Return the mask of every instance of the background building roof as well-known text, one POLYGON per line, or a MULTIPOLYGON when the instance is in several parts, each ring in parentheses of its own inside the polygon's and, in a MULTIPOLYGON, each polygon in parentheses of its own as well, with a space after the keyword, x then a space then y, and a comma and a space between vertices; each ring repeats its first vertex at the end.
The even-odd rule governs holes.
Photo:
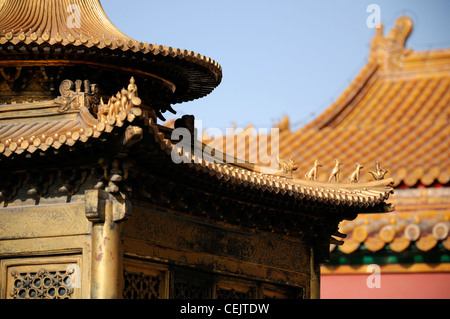
MULTIPOLYGON (((392 252, 401 252, 414 245, 422 252, 431 250, 441 243, 445 249, 449 249, 448 235, 450 210, 448 198, 448 187, 450 175, 450 48, 416 53, 404 46, 413 26, 412 20, 407 17, 400 17, 394 28, 384 35, 382 26, 378 29, 372 41, 368 62, 351 84, 327 110, 306 126, 296 131, 291 131, 289 117, 285 117, 279 124, 279 158, 293 158, 299 166, 293 177, 305 179, 305 175, 314 165, 317 159, 323 164, 318 169, 317 181, 326 181, 334 166, 335 158, 342 162, 342 178, 345 183, 356 168, 356 162, 363 165, 360 181, 374 180, 369 171, 375 171, 376 160, 388 172, 387 177, 392 177, 397 190, 392 199, 397 211, 386 215, 366 215, 342 224, 340 231, 348 235, 344 245, 334 249, 349 254, 363 248, 374 253, 388 247, 392 252)), ((204 133, 204 139, 212 146, 225 149, 231 145, 248 156, 256 153, 261 163, 267 159, 259 153, 260 147, 270 146, 271 136, 259 133, 252 127, 248 127, 235 138, 231 136, 213 138, 204 133)))
MULTIPOLYGON (((404 185, 411 188, 419 184, 429 186, 435 183, 447 184, 450 180, 450 49, 435 50, 426 52, 416 52, 405 49, 404 45, 409 33, 396 33, 394 29, 386 35, 381 35, 381 28, 373 39, 369 62, 345 91, 327 110, 306 126, 294 132, 290 131, 289 118, 285 118, 280 124, 279 149, 280 158, 292 158, 297 161, 300 168, 296 171, 297 177, 303 178, 305 173, 314 165, 315 160, 319 160, 324 165, 319 169, 318 180, 326 180, 333 168, 335 159, 339 159, 342 163, 343 178, 347 179, 355 169, 355 162, 364 165, 361 174, 361 181, 368 181, 374 178, 367 172, 373 169, 377 160, 383 168, 389 170, 388 177, 394 178, 395 186, 404 185)), ((249 153, 258 151, 255 138, 242 139, 236 148, 245 148, 249 153)), ((227 138, 218 138, 209 142, 213 146, 226 147, 227 138)), ((412 21, 404 16, 397 21, 402 21, 412 28, 412 21)), ((240 135, 249 134, 250 127, 240 135)))

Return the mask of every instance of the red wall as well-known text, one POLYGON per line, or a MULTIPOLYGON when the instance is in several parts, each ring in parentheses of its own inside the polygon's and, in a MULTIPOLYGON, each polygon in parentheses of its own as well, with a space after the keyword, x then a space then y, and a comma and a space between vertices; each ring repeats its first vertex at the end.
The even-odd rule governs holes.
POLYGON ((324 299, 450 299, 450 273, 425 273, 403 274, 381 274, 379 278, 380 288, 368 288, 367 284, 367 280, 371 273, 366 274, 349 275, 321 275, 321 298, 324 299))

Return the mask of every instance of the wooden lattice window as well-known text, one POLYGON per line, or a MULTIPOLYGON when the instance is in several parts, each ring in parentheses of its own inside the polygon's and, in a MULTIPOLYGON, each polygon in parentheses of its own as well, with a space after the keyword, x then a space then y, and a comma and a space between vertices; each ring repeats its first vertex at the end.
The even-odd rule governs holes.
POLYGON ((43 268, 36 272, 19 272, 15 270, 10 273, 14 281, 10 296, 14 299, 69 299, 73 297, 74 289, 71 285, 72 279, 71 274, 67 271, 49 271, 43 268))
POLYGON ((33 257, 27 258, 2 260, 0 264, 1 274, 1 289, 2 293, 1 298, 12 299, 76 299, 81 297, 81 280, 80 257, 61 256, 63 257, 33 257))
POLYGON ((124 276, 124 292, 123 294, 125 299, 161 299, 160 289, 162 280, 161 276, 157 276, 147 275, 143 273, 130 273, 125 271, 124 276))
POLYGON ((245 281, 223 277, 222 277, 217 280, 215 287, 215 298, 220 299, 253 299, 257 298, 258 292, 257 285, 249 281, 245 281))
POLYGON ((171 284, 171 292, 170 297, 174 299, 207 299, 211 298, 211 290, 212 280, 211 276, 201 272, 197 272, 185 269, 180 268, 172 269, 171 284))
POLYGON ((141 261, 136 259, 126 258, 124 266, 124 286, 123 295, 124 299, 164 299, 168 298, 167 278, 168 274, 168 269, 162 265, 150 263, 146 261, 141 261))
POLYGON ((272 299, 299 299, 303 298, 304 292, 303 288, 272 284, 245 279, 232 276, 227 276, 204 272, 184 267, 164 265, 143 260, 126 258, 124 270, 124 284, 123 297, 127 299, 232 299, 261 299, 265 298, 272 299))

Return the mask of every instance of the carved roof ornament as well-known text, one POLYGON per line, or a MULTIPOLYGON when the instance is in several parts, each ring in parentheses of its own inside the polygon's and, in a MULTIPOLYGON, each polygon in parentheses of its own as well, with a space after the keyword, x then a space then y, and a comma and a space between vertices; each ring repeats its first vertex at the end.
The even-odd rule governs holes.
MULTIPOLYGON (((134 77, 131 77, 130 82, 127 89, 123 88, 114 95, 110 97, 106 105, 101 97, 98 106, 96 110, 97 119, 103 123, 114 122, 117 117, 124 119, 129 112, 132 108, 141 106, 142 101, 137 95, 138 90, 135 82, 134 77)), ((154 118, 153 114, 151 115, 145 116, 154 118)))
POLYGON ((354 172, 352 174, 349 179, 349 183, 358 183, 360 178, 360 172, 363 167, 364 169, 364 165, 357 163, 356 164, 356 168, 354 172))
POLYGON ((405 57, 413 51, 405 48, 406 41, 411 33, 413 26, 412 20, 408 17, 404 16, 397 19, 395 23, 395 27, 384 37, 383 32, 384 26, 382 25, 376 28, 376 34, 371 43, 370 58, 376 60, 381 67, 385 70, 390 70, 403 69, 405 57))
POLYGON ((293 172, 297 170, 299 167, 297 163, 291 158, 288 161, 278 158, 277 159, 279 166, 279 172, 276 174, 283 176, 289 177, 292 178, 293 172))
POLYGON ((335 166, 332 171, 332 172, 329 177, 328 181, 330 182, 334 179, 335 182, 339 183, 340 174, 342 162, 337 159, 335 159, 335 166))
POLYGON ((314 166, 305 176, 306 179, 309 180, 313 180, 313 181, 317 180, 318 172, 319 167, 322 167, 322 163, 318 160, 316 160, 314 166))
POLYGON ((280 122, 276 125, 278 128, 280 133, 283 132, 290 132, 290 121, 289 117, 285 115, 280 122))
POLYGON ((375 171, 368 171, 368 173, 372 175, 376 181, 382 180, 386 177, 384 176, 390 171, 382 169, 378 161, 376 161, 375 171))
MULTIPOLYGON (((16 68, 17 78, 40 69, 43 76, 50 78, 53 71, 55 88, 58 84, 60 96, 47 95, 35 102, 0 105, 0 160, 9 157, 13 162, 20 154, 42 156, 52 147, 49 156, 57 156, 56 151, 63 146, 72 147, 76 143, 85 143, 89 146, 110 142, 115 144, 115 155, 119 162, 105 163, 102 182, 96 183, 96 187, 114 193, 120 191, 120 185, 128 178, 123 161, 130 147, 151 135, 151 143, 155 143, 162 154, 171 155, 176 146, 156 122, 157 111, 170 110, 170 104, 191 100, 208 94, 221 82, 221 65, 208 58, 189 51, 141 43, 129 38, 115 28, 106 16, 98 0, 28 0, 25 11, 22 0, 0 0, 0 51, 6 58, 0 62, 0 68, 21 67, 24 62, 22 51, 29 58, 20 70, 16 68), (66 21, 70 17, 66 7, 70 5, 79 8, 82 21, 78 28, 68 28, 66 21), (85 78, 95 77, 95 82, 102 84, 100 97, 99 87, 87 80, 61 80, 84 76, 84 66, 87 71, 85 78), (104 92, 113 92, 129 79, 128 84, 107 99, 104 92), (108 138, 108 133, 118 133, 117 138, 108 138)), ((318 164, 305 181, 293 177, 299 166, 293 159, 286 160, 278 159, 278 166, 268 174, 266 169, 253 163, 217 164, 197 158, 194 151, 190 156, 190 167, 197 171, 227 183, 287 196, 339 206, 356 206, 379 211, 391 211, 393 207, 384 205, 392 191, 392 179, 357 184, 338 184, 342 163, 336 160, 336 166, 329 180, 333 179, 338 183, 316 182, 318 164)), ((68 194, 76 193, 78 175, 68 171, 56 176, 62 183, 57 189, 68 194)), ((28 190, 35 197, 45 192, 46 187, 38 177, 28 190)), ((184 116, 174 126, 195 130, 193 116, 184 116)), ((14 198, 15 189, 7 182, 5 187, 0 186, 0 198, 14 198)), ((280 126, 281 130, 290 130, 286 118, 280 126)), ((8 79, 14 81, 15 75, 8 73, 8 79)))
MULTIPOLYGON (((408 187, 415 187, 419 183, 429 187, 435 184, 447 185, 450 181, 450 159, 448 115, 450 111, 448 96, 450 89, 450 48, 444 48, 422 51, 415 50, 405 57, 403 70, 388 71, 383 64, 383 54, 387 52, 387 41, 380 28, 371 49, 371 58, 344 92, 323 112, 308 124, 288 134, 280 135, 279 152, 285 156, 290 156, 312 166, 318 155, 325 166, 345 154, 345 162, 341 169, 350 176, 356 162, 364 164, 367 169, 361 172, 360 183, 382 178, 372 166, 377 158, 388 170, 394 181, 394 186, 398 187, 403 184, 408 187), (368 170, 374 171, 375 177, 371 176, 368 170)), ((397 35, 403 34, 402 39, 406 39, 407 32, 411 26, 409 18, 399 19, 406 25, 403 32, 396 32, 397 35)), ((320 169, 318 179, 325 181, 329 175, 320 169)), ((236 142, 236 147, 250 148, 249 142, 236 142)), ((218 145, 217 139, 212 144, 218 145)), ((302 179, 307 171, 302 172, 302 179)), ((301 177, 298 173, 293 177, 301 177)))
POLYGON ((55 104, 59 105, 58 112, 62 113, 71 110, 75 110, 79 109, 83 106, 85 106, 89 109, 93 108, 99 101, 98 88, 96 84, 90 84, 89 80, 84 80, 84 91, 82 91, 82 86, 83 82, 81 80, 77 80, 75 84, 70 80, 64 80, 61 84, 59 89, 60 93, 59 97, 54 100, 55 104), (75 86, 75 92, 73 89, 75 86))
MULTIPOLYGON (((131 122, 137 117, 141 117, 147 122, 151 120, 156 121, 155 111, 150 107, 143 105, 142 100, 137 96, 138 89, 133 76, 126 89, 120 90, 105 103, 100 96, 97 84, 91 84, 89 80, 81 81, 63 80, 59 89, 61 95, 52 100, 8 105, 0 105, 1 112, 0 117, 0 154, 9 157, 12 153, 20 154, 26 151, 33 154, 36 150, 46 151, 49 147, 58 148, 65 144, 71 146, 78 141, 85 142, 92 137, 97 137, 104 132, 111 132, 115 126, 122 127, 126 121, 131 122)), ((142 129, 126 132, 128 133, 136 132, 123 142, 123 147, 128 148, 138 140, 142 129)))
MULTIPOLYGON (((119 117, 123 120, 132 108, 141 106, 142 102, 137 95, 137 86, 134 77, 131 77, 128 89, 123 88, 110 98, 106 105, 99 96, 99 92, 97 84, 90 84, 89 80, 82 81, 78 80, 74 83, 70 80, 63 80, 60 86, 60 96, 55 99, 54 103, 59 106, 58 112, 63 113, 72 110, 78 110, 83 106, 87 108, 92 114, 96 116, 98 121, 104 123, 115 122, 115 118, 119 117), (84 91, 82 91, 82 85, 84 82, 84 91)), ((33 103, 29 103, 31 108, 33 103)))
MULTIPOLYGON (((151 85, 158 85, 157 92, 165 91, 165 104, 161 106, 161 113, 165 113, 167 104, 179 103, 203 97, 211 92, 220 84, 222 77, 222 70, 220 65, 212 59, 192 51, 178 49, 166 46, 141 42, 129 37, 114 26, 105 13, 99 0, 26 0, 0 0, 0 53, 6 57, 0 62, 0 74, 10 86, 22 86, 19 75, 37 72, 28 68, 34 67, 38 68, 59 67, 68 69, 81 67, 90 68, 86 76, 91 78, 90 73, 101 76, 104 72, 113 72, 113 74, 132 74, 141 81, 146 93, 151 85), (13 75, 5 71, 5 68, 11 69, 18 66, 13 75)), ((54 87, 61 79, 57 79, 57 74, 48 75, 49 85, 54 87)), ((61 78, 69 78, 70 72, 66 70, 67 74, 61 78)), ((114 79, 105 75, 106 79, 114 79)))

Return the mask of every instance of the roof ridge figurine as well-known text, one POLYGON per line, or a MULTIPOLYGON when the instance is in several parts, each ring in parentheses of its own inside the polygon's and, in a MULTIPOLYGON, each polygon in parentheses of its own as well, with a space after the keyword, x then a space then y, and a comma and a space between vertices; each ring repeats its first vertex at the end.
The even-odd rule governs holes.
POLYGON ((375 172, 373 171, 368 171, 374 178, 377 181, 384 179, 385 175, 389 172, 389 170, 385 170, 381 168, 378 159, 376 162, 375 172))
POLYGON ((335 159, 335 166, 328 180, 330 183, 333 178, 334 178, 337 183, 339 183, 339 177, 341 169, 341 165, 344 164, 337 159, 335 159))
POLYGON ((358 183, 360 178, 360 172, 363 167, 364 169, 364 165, 357 163, 356 164, 356 168, 354 172, 352 174, 349 179, 349 183, 358 183))
POLYGON ((279 166, 279 170, 280 170, 282 175, 284 176, 288 176, 292 177, 293 172, 297 170, 299 167, 297 163, 291 158, 287 161, 279 158, 278 156, 277 159, 279 166))
POLYGON ((319 167, 322 167, 322 163, 318 160, 316 160, 314 164, 314 166, 305 176, 306 179, 309 180, 313 180, 313 181, 317 180, 318 170, 319 167))

